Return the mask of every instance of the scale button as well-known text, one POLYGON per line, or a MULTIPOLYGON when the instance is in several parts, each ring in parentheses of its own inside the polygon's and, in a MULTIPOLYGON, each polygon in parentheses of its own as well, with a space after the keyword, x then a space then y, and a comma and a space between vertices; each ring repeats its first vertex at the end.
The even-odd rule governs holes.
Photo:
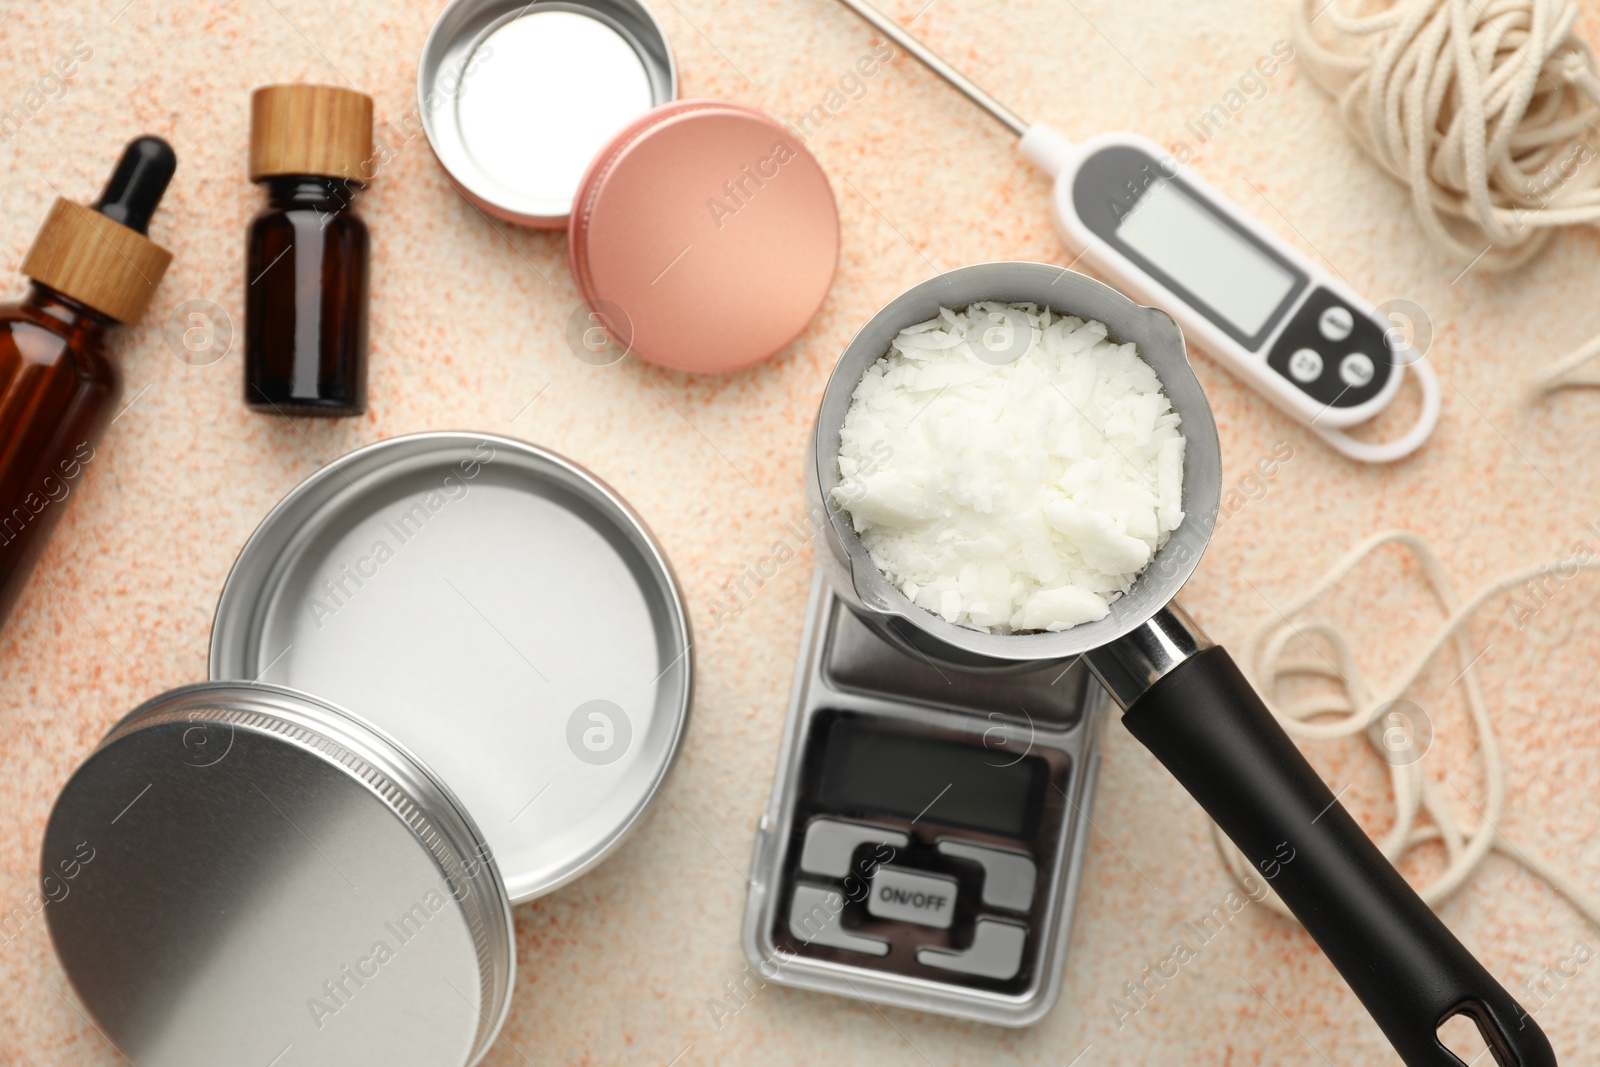
POLYGON ((842 895, 834 890, 801 883, 795 886, 789 923, 791 934, 802 943, 838 948, 876 956, 887 955, 889 950, 887 940, 865 936, 843 929, 841 919, 845 905, 842 895))
POLYGON ((1318 321, 1319 331, 1324 338, 1332 342, 1344 341, 1353 331, 1354 319, 1350 310, 1341 305, 1327 307, 1321 314, 1318 321))
POLYGON ((1364 353, 1357 352, 1346 355, 1339 364, 1339 376, 1346 385, 1353 388, 1359 388, 1371 382, 1375 373, 1375 366, 1371 358, 1364 353))
POLYGON ((974 940, 970 949, 960 952, 931 947, 918 948, 917 962, 930 967, 999 980, 1012 979, 1019 971, 1027 932, 1025 927, 981 917, 977 922, 974 940))
POLYGON ((1321 355, 1315 350, 1308 348, 1301 348, 1291 355, 1288 362, 1288 369, 1293 378, 1302 383, 1312 383, 1321 376, 1324 365, 1321 355))
POLYGON ((1024 913, 1031 907, 1037 871, 1034 863, 1028 856, 952 841, 941 841, 937 850, 946 855, 974 861, 982 865, 985 873, 982 889, 982 900, 985 905, 1024 913))
POLYGON ((906 834, 891 829, 818 818, 807 827, 799 867, 806 872, 830 877, 843 878, 851 874, 851 864, 856 848, 862 844, 886 844, 895 848, 905 848, 910 842, 906 834))
POLYGON ((918 873, 880 865, 872 881, 867 910, 874 917, 903 921, 942 929, 951 926, 957 892, 955 879, 918 873))

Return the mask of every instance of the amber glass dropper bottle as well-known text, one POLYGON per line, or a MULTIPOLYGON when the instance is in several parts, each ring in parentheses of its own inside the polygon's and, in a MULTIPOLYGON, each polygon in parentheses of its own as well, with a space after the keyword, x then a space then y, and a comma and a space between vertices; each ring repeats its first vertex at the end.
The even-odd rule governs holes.
POLYGON ((146 136, 129 143, 99 200, 91 208, 57 198, 21 267, 33 283, 21 303, 0 306, 0 625, 7 618, 45 541, 96 455, 95 448, 121 392, 121 375, 105 348, 107 330, 119 324, 139 320, 172 257, 143 235, 177 165, 172 148, 158 137, 146 136))

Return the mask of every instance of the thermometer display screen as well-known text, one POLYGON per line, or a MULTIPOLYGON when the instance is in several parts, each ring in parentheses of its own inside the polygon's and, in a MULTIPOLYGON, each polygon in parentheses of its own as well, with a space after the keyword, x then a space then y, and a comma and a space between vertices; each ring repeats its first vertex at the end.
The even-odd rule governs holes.
POLYGON ((1257 335, 1299 280, 1294 274, 1267 255, 1173 182, 1158 179, 1150 183, 1145 193, 1121 221, 1115 236, 1206 303, 1245 337, 1257 335))

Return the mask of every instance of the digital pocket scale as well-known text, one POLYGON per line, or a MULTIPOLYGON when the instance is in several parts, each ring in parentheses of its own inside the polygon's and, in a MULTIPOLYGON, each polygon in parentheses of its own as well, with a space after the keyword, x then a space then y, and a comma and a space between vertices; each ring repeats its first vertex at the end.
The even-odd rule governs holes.
POLYGON ((1195 175, 1153 141, 1130 132, 1106 133, 1076 145, 1045 123, 1024 121, 863 0, 840 1, 1019 136, 1019 151, 1053 177, 1052 219, 1063 240, 1119 289, 1172 315, 1185 333, 1273 403, 1348 457, 1369 463, 1402 459, 1424 443, 1438 421, 1440 397, 1436 373, 1390 317, 1195 175), (1397 395, 1407 366, 1414 368, 1423 400, 1415 424, 1401 437, 1380 444, 1357 440, 1344 430, 1376 417, 1397 395))
POLYGON ((814 582, 772 797, 756 835, 743 937, 746 955, 767 981, 1008 1026, 1029 1025, 1047 1013, 1059 994, 1098 766, 1098 735, 1110 699, 1081 662, 1004 675, 962 673, 903 652, 876 635, 839 601, 819 571, 814 582))

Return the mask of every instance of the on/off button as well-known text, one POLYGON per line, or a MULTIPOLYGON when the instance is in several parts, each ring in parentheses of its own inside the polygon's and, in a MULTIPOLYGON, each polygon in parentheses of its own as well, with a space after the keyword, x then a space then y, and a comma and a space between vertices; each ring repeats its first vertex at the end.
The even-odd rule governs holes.
POLYGON ((936 928, 949 928, 953 919, 957 888, 954 879, 914 872, 899 868, 880 866, 873 879, 868 904, 868 912, 875 917, 908 922, 936 928))

